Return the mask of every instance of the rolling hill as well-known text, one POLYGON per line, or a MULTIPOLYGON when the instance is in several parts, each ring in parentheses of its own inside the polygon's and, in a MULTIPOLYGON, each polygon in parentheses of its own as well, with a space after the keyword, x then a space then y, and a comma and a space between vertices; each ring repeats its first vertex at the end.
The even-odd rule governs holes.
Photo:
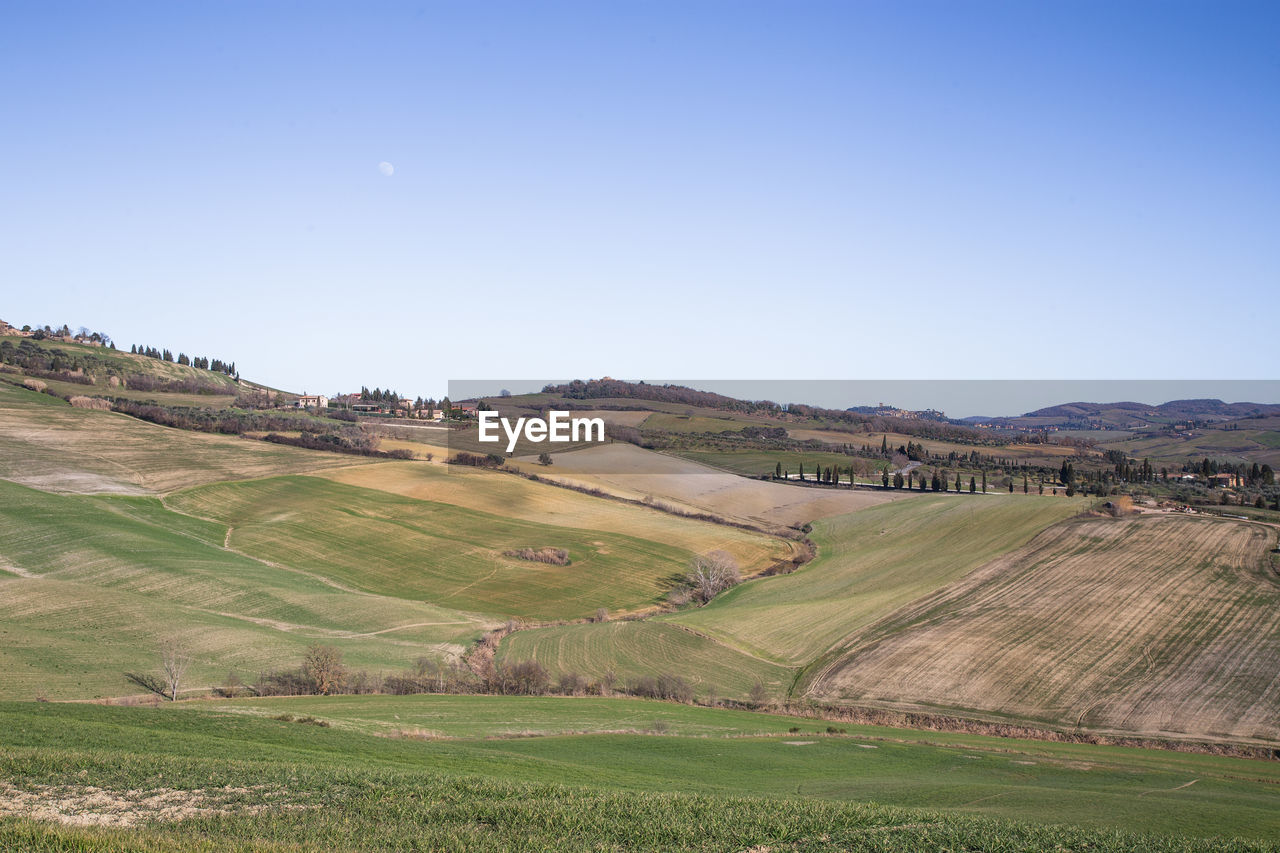
POLYGON ((820 698, 976 711, 1104 730, 1264 741, 1280 741, 1280 671, 1280 581, 1267 552, 1276 547, 1276 531, 1262 525, 1161 514, 1122 519, 1087 518, 1049 527, 1025 547, 993 560, 940 591, 925 596, 853 636, 814 679, 809 692, 820 698))
MULTIPOLYGON (((1027 833, 1025 850, 1064 840, 1096 849, 1178 849, 1172 840, 1115 836, 1116 827, 1215 837, 1239 828, 1253 840, 1272 832, 1273 782, 1258 762, 1077 744, 1015 742, 976 735, 830 724, 846 710, 900 712, 1018 725, 1056 739, 1138 736, 1259 756, 1277 745, 1280 586, 1274 567, 1274 526, 1160 512, 1112 519, 1078 496, 803 487, 732 473, 780 453, 864 459, 821 420, 769 424, 766 414, 661 400, 597 410, 614 426, 693 440, 663 453, 626 441, 556 453, 551 466, 520 456, 505 471, 445 464, 439 426, 300 422, 300 428, 392 433, 434 457, 409 462, 325 452, 157 425, 0 382, 0 699, 29 700, 0 711, 19 727, 0 734, 0 844, 98 846, 140 838, 91 829, 52 829, 9 803, 78 803, 86 785, 124 797, 161 772, 181 791, 211 776, 206 760, 267 761, 307 783, 281 789, 331 797, 353 774, 392 797, 426 795, 399 780, 428 762, 441 773, 506 780, 538 826, 581 825, 615 791, 644 794, 698 776, 679 808, 738 815, 714 798, 749 793, 769 822, 811 813, 814 828, 854 800, 935 811, 905 820, 907 844, 972 845, 989 830, 956 817, 1075 823, 1072 831, 1001 822, 1001 838, 1027 833), (524 690, 506 675, 534 665, 546 675, 537 688, 573 695, 244 697, 135 709, 76 708, 56 700, 139 701, 136 676, 157 673, 161 645, 177 636, 192 655, 182 695, 204 697, 224 685, 270 686, 318 644, 342 655, 348 689, 439 689, 393 675, 453 665, 457 690, 524 690), (703 606, 668 607, 666 595, 698 554, 728 552, 747 580, 703 606), (612 695, 623 691, 802 712, 791 717, 649 702, 612 695), (528 785, 557 785, 549 799, 577 798, 567 809, 548 807, 528 785), (565 564, 521 558, 542 548, 566 550, 565 564), (64 763, 89 769, 91 782, 66 780, 64 763), (725 434, 762 446, 715 448, 725 434)), ((231 810, 198 818, 254 848, 282 833, 329 847, 359 846, 336 825, 297 830, 294 813, 208 793, 192 794, 231 810)), ((1009 465, 1081 456, 1066 446, 1005 444, 1009 465)), ((463 824, 488 806, 476 783, 433 781, 431 797, 464 785, 463 824)), ((919 439, 926 454, 975 452, 952 436, 919 439)), ((1258 430, 1214 429, 1212 435, 1260 443, 1270 421, 1251 419, 1258 430)), ((727 840, 776 844, 789 833, 724 831, 727 840)), ((144 837, 154 850, 182 842, 161 821, 144 837)), ((422 842, 478 842, 461 824, 422 842)), ((376 807, 363 835, 379 839, 389 816, 376 807)), ((592 829, 581 837, 608 846, 612 830, 592 829)))

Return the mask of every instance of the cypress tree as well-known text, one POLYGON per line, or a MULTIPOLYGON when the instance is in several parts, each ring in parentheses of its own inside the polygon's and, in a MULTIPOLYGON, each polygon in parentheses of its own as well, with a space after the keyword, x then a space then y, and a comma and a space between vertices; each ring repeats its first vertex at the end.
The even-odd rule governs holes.
POLYGON ((976 493, 976 482, 975 478, 971 475, 969 486, 969 492, 972 494, 976 493))

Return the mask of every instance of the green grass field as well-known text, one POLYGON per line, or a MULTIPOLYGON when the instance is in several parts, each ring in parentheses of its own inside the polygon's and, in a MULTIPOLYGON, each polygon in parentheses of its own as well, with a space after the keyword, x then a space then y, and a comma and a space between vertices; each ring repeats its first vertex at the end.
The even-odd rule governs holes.
MULTIPOLYGON (((373 736, 339 725, 351 711, 336 708, 329 728, 218 710, 217 702, 191 707, 135 708, 18 704, 0 705, 0 783, 14 816, 0 817, 0 846, 20 850, 363 850, 400 849, 515 850, 876 850, 1124 851, 1269 850, 1280 828, 1279 779, 1272 764, 1193 755, 941 736, 938 744, 894 740, 895 730, 851 731, 846 735, 817 735, 813 721, 794 720, 800 732, 760 737, 732 736, 736 714, 654 705, 653 721, 666 717, 675 730, 709 729, 703 736, 599 735, 439 741, 373 736), (74 825, 32 821, 23 817, 25 796, 37 796, 74 825), (103 815, 133 824, 128 830, 82 825, 103 815)), ((496 716, 520 716, 519 699, 476 700, 504 705, 496 716)), ((435 697, 407 697, 402 707, 428 707, 435 697)), ((765 717, 756 725, 776 732, 787 721, 765 717)))
POLYGON ((685 571, 693 552, 621 533, 540 525, 443 503, 430 502, 311 477, 284 477, 206 486, 169 496, 167 506, 230 526, 229 544, 239 551, 284 565, 302 566, 360 590, 466 610, 539 619, 581 618, 592 615, 599 607, 624 610, 657 603, 669 586, 668 579, 685 571), (572 562, 565 567, 504 556, 506 550, 525 548, 567 548, 572 562))
POLYGON ((338 588, 313 573, 271 565, 222 548, 227 528, 167 511, 157 499, 54 495, 0 481, 0 669, 0 698, 119 696, 138 691, 122 677, 125 671, 155 672, 160 638, 175 633, 187 639, 196 657, 187 681, 192 687, 221 684, 232 669, 249 680, 262 670, 296 666, 308 644, 322 642, 340 647, 352 668, 402 670, 418 656, 457 654, 493 621, 426 603, 338 588))
POLYGON ((811 732, 825 730, 826 723, 779 714, 706 707, 622 697, 514 696, 424 694, 407 696, 306 696, 182 702, 165 707, 169 710, 243 714, 259 717, 274 717, 284 713, 318 717, 338 728, 372 734, 409 736, 421 738, 462 738, 469 739, 612 733, 657 733, 694 737, 730 737, 784 734, 797 725, 811 732))
POLYGON ((793 671, 775 662, 764 660, 661 620, 569 625, 520 631, 507 637, 500 646, 500 660, 508 662, 535 659, 553 673, 577 673, 597 682, 611 671, 621 688, 646 675, 672 674, 687 679, 702 702, 714 697, 744 699, 758 680, 774 696, 784 695, 792 681, 793 671))

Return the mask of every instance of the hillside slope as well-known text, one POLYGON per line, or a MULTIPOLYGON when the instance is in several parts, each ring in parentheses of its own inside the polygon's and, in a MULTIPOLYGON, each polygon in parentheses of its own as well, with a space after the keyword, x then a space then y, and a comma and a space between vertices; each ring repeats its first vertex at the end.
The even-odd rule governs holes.
POLYGON ((917 601, 848 641, 846 653, 816 678, 810 693, 821 699, 973 711, 1038 719, 1057 724, 1155 734, 1271 740, 1280 739, 1280 670, 1280 584, 1266 552, 1275 545, 1275 532, 1260 525, 1168 515, 1124 519, 1088 518, 1050 527, 1026 547, 990 562, 952 586, 917 601))
POLYGON ((758 680, 772 697, 785 696, 793 678, 849 635, 921 597, 942 589, 992 558, 1022 546, 1043 529, 1079 511, 1083 502, 1067 498, 934 496, 915 497, 816 522, 812 536, 818 545, 818 558, 793 573, 754 580, 723 594, 707 605, 624 626, 574 625, 520 631, 504 639, 499 655, 508 661, 534 657, 554 672, 577 672, 597 678, 608 671, 628 680, 647 674, 669 673, 688 678, 700 694, 743 699, 758 680))
POLYGON ((0 477, 47 491, 87 494, 158 494, 199 483, 264 476, 284 472, 303 472, 329 467, 361 464, 364 460, 356 457, 298 449, 233 437, 185 431, 151 424, 117 413, 76 408, 50 396, 0 382, 0 477))

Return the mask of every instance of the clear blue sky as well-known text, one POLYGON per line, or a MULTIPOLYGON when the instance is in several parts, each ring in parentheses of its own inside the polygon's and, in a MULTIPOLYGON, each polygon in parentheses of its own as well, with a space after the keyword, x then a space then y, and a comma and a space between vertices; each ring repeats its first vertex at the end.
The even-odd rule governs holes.
POLYGON ((117 339, 236 360, 245 376, 297 391, 332 392, 367 384, 438 396, 451 378, 712 376, 730 379, 996 378, 1277 378, 1280 369, 1280 4, 1273 2, 601 2, 458 3, 4 3, 0 19, 0 317, 13 323, 90 325, 117 339))

